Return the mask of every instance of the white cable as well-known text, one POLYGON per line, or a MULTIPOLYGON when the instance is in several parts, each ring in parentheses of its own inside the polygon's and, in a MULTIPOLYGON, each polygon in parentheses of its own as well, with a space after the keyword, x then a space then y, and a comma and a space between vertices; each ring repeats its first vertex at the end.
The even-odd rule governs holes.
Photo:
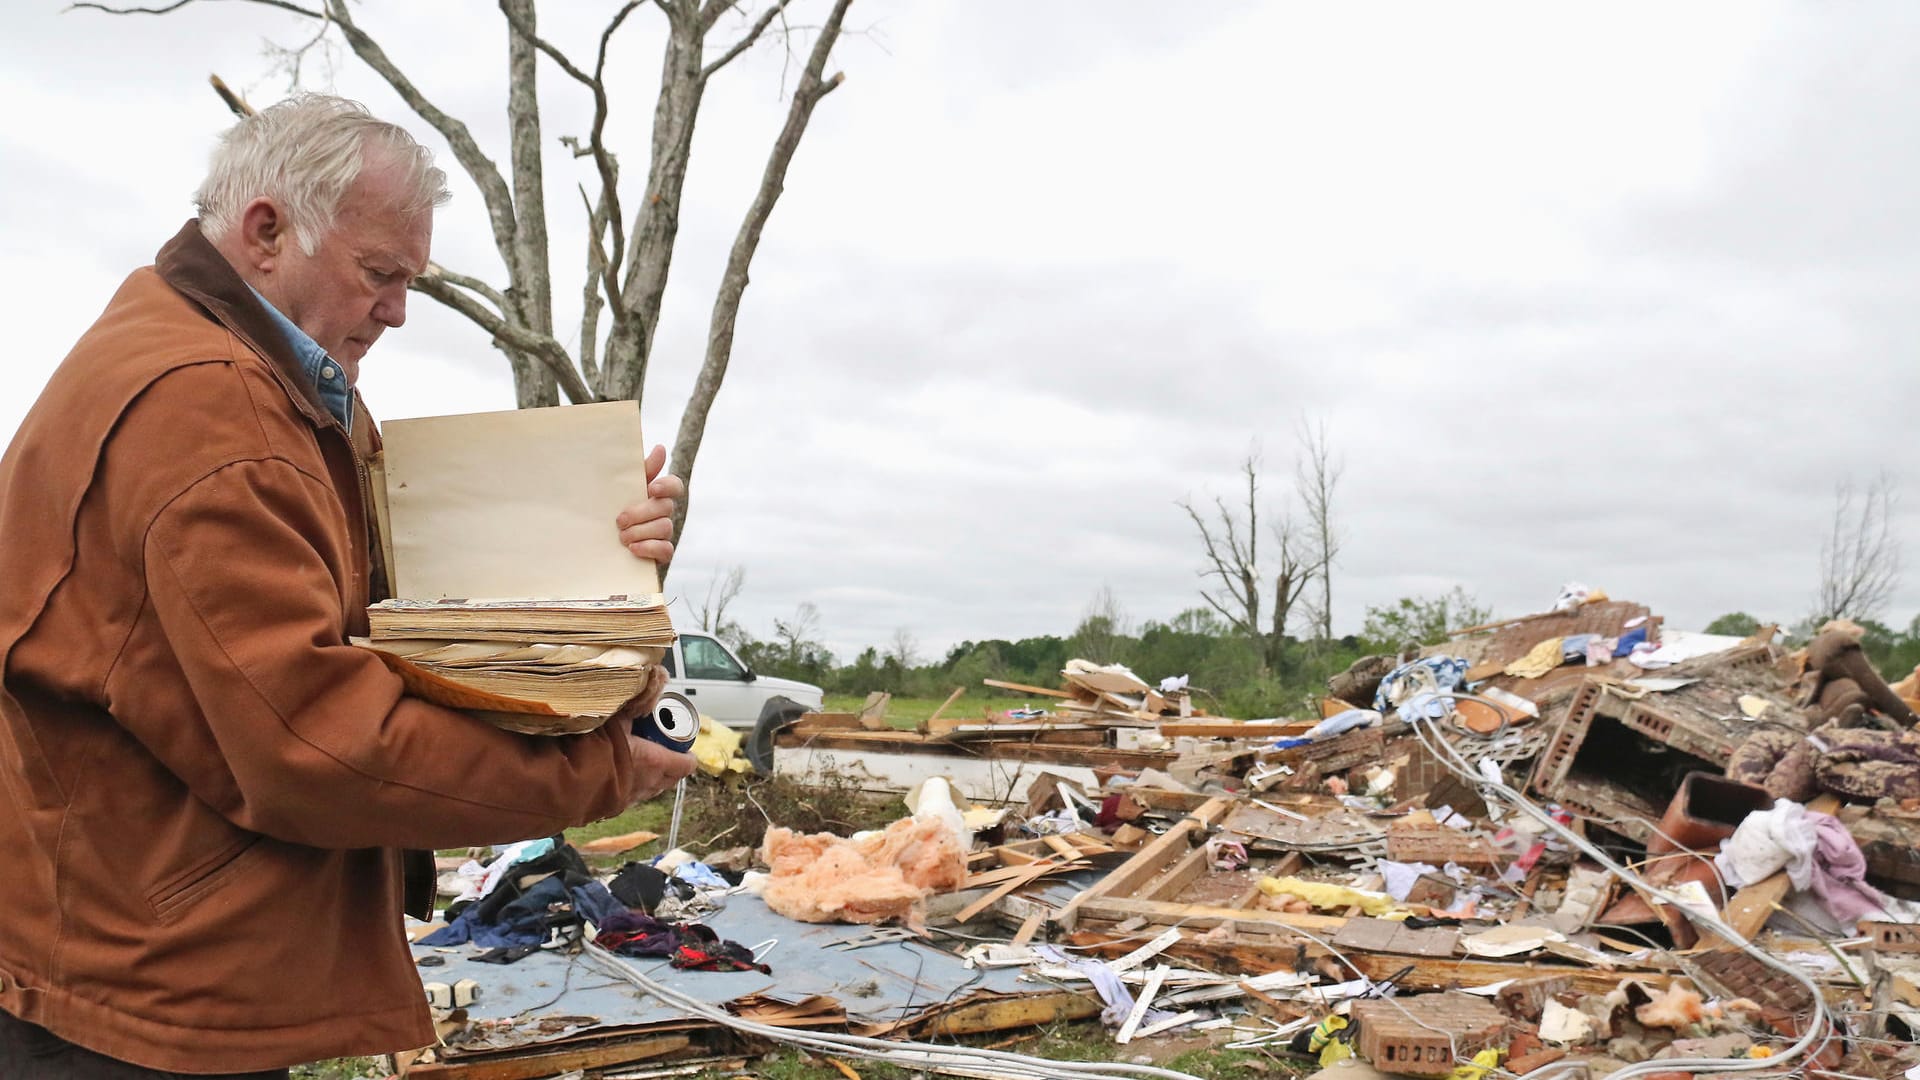
MULTIPOLYGON (((1461 756, 1434 721, 1418 718, 1412 725, 1415 735, 1442 765, 1486 795, 1491 793, 1554 833, 1631 886, 1658 901, 1675 906, 1690 920, 1707 928, 1764 965, 1791 978, 1806 989, 1813 1004, 1812 1021, 1797 1041, 1782 1053, 1766 1058, 1671 1058, 1631 1064, 1608 1075, 1610 1080, 1631 1080, 1642 1075, 1673 1070, 1723 1072, 1777 1070, 1786 1062, 1805 1055, 1815 1042, 1829 1039, 1833 1021, 1819 987, 1797 968, 1757 948, 1717 916, 1692 910, 1676 896, 1651 884, 1610 857, 1506 783, 1490 781, 1461 756)), ((1548 1080, 1564 1073, 1585 1072, 1585 1064, 1574 1062, 1545 1066, 1528 1076, 1548 1080)), ((1449 692, 1443 696, 1499 705, 1467 693, 1449 692)))
POLYGON ((1117 1080, 1149 1076, 1158 1080, 1200 1080, 1190 1074, 1160 1068, 1119 1063, 1089 1063, 1046 1060, 1004 1051, 870 1038, 826 1032, 803 1031, 760 1024, 738 1017, 715 1005, 681 993, 645 975, 614 954, 588 942, 584 955, 605 973, 629 983, 666 1004, 687 1013, 765 1039, 821 1051, 887 1062, 908 1068, 938 1071, 942 1069, 990 1070, 1005 1075, 1033 1077, 1037 1080, 1117 1080))

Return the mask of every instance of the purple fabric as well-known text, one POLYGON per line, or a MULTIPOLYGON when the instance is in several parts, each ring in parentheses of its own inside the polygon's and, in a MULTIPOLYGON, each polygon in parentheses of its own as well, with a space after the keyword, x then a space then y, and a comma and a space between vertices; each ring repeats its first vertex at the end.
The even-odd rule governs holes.
POLYGON ((1812 870, 1811 891, 1829 913, 1848 926, 1866 915, 1884 913, 1885 897, 1864 881, 1866 867, 1863 854, 1843 823, 1832 815, 1810 812, 1805 817, 1814 829, 1816 841, 1812 870))

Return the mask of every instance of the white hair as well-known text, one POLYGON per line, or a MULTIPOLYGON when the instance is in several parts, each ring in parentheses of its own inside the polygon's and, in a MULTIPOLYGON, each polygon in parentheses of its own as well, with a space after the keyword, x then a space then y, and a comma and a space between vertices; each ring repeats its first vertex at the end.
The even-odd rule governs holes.
POLYGON ((296 243, 311 256, 335 223, 341 199, 370 161, 397 169, 401 212, 425 212, 448 201, 445 172, 433 165, 431 152, 400 127, 374 118, 364 105, 341 97, 300 93, 240 121, 223 135, 212 155, 207 176, 195 196, 203 235, 218 243, 235 229, 246 206, 258 197, 272 198, 285 211, 296 243))

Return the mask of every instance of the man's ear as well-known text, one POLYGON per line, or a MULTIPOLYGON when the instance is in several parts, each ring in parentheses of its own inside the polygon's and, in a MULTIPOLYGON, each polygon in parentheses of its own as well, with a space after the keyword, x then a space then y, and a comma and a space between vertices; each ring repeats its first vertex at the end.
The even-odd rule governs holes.
POLYGON ((253 199, 241 212, 237 230, 242 252, 249 265, 258 271, 269 272, 277 268, 277 262, 293 239, 287 219, 278 206, 269 198, 263 196, 253 199))

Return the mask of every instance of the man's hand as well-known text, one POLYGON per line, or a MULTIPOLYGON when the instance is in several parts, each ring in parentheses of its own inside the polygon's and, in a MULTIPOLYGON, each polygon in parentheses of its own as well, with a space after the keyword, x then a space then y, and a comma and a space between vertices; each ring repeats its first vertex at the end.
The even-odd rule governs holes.
POLYGON ((650 560, 663 567, 671 561, 674 552, 672 518, 677 501, 685 496, 686 487, 680 478, 662 472, 666 458, 665 447, 656 445, 646 458, 647 490, 643 499, 621 510, 616 519, 620 540, 635 557, 650 560))
POLYGON ((633 756, 636 775, 635 803, 648 801, 673 788, 679 781, 692 773, 698 765, 691 753, 677 753, 646 739, 629 734, 628 743, 633 756))
POLYGON ((607 722, 628 734, 627 739, 636 772, 635 803, 647 801, 670 789, 680 780, 695 771, 697 763, 690 753, 677 753, 649 740, 631 734, 635 721, 653 711, 668 682, 668 675, 663 667, 657 665, 651 670, 645 688, 620 707, 607 722))

